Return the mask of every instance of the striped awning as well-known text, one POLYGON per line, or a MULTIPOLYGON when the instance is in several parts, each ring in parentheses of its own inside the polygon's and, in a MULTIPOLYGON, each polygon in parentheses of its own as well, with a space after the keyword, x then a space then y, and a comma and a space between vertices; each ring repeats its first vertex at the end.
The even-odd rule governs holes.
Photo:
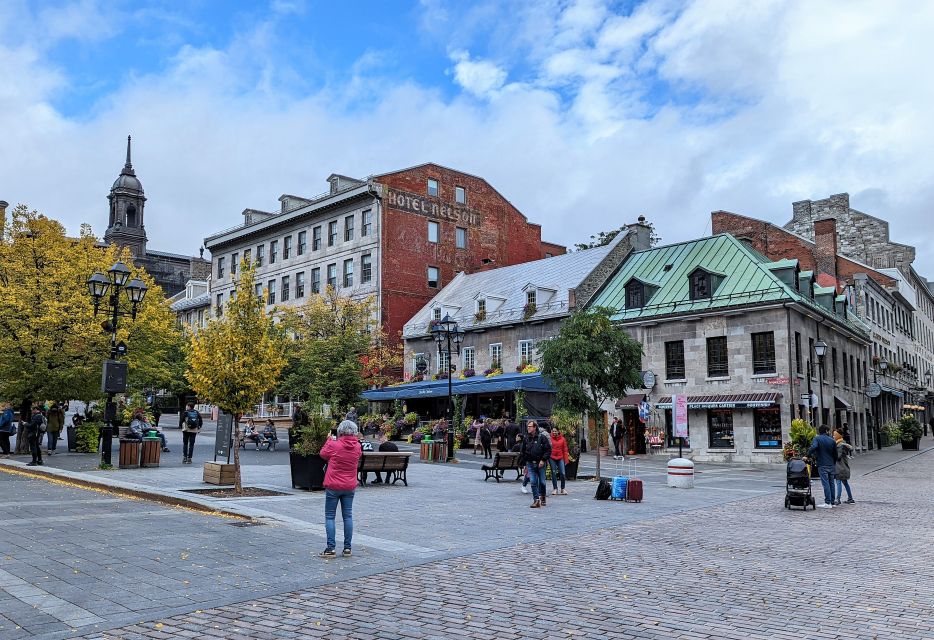
MULTIPOLYGON (((766 393, 728 394, 719 395, 688 396, 688 409, 739 409, 766 408, 778 405, 781 398, 781 393, 766 393)), ((666 409, 671 408, 672 404, 671 396, 661 397, 655 405, 658 408, 666 409)))

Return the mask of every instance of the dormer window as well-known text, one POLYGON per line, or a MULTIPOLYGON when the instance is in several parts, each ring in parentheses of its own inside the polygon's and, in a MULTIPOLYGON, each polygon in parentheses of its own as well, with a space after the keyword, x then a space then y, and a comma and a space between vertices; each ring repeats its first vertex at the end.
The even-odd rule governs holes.
POLYGON ((440 306, 439 307, 435 307, 432 311, 432 318, 435 320, 441 320, 442 318, 442 310, 440 306))
POLYGON ((710 274, 700 269, 694 271, 690 276, 690 296, 692 300, 708 299, 711 298, 711 281, 710 274))
POLYGON ((645 304, 644 287, 642 283, 636 280, 632 280, 625 286, 626 302, 626 308, 631 309, 642 308, 645 304))
POLYGON ((536 305, 537 296, 535 290, 531 290, 526 292, 526 306, 532 306, 536 305))

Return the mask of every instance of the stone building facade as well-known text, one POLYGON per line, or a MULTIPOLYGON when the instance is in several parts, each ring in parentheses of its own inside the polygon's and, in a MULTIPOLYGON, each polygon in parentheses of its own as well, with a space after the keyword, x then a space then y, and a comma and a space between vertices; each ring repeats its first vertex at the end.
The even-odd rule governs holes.
POLYGON ((270 306, 303 304, 308 296, 322 292, 329 284, 343 295, 374 298, 380 323, 390 336, 399 336, 405 322, 461 271, 468 273, 564 253, 564 247, 541 241, 541 227, 531 222, 482 178, 433 164, 428 164, 362 179, 332 174, 327 193, 309 198, 283 194, 278 213, 245 209, 243 224, 204 239, 213 259, 212 305, 216 313, 230 297, 240 262, 245 257, 256 266, 257 285, 266 289, 270 306))
POLYGON ((847 295, 851 308, 871 329, 872 344, 871 355, 872 378, 882 385, 882 396, 873 401, 875 437, 869 443, 880 443, 878 427, 885 422, 900 417, 904 404, 926 407, 918 416, 923 420, 930 419, 934 387, 934 301, 929 282, 916 273, 911 263, 915 254, 914 247, 889 241, 887 222, 850 208, 847 194, 838 194, 825 200, 794 203, 794 219, 783 228, 763 221, 724 211, 712 212, 713 233, 731 233, 771 259, 792 258, 799 260, 802 268, 815 270, 819 284, 836 287, 847 295))
POLYGON ((687 395, 690 436, 686 446, 692 459, 721 462, 778 462, 793 418, 800 417, 842 428, 845 422, 858 449, 868 447, 867 406, 861 391, 866 382, 869 338, 864 325, 850 313, 845 297, 815 282, 812 271, 802 271, 795 260, 765 262, 736 238, 724 235, 633 253, 587 305, 615 308, 614 318, 642 345, 645 388, 631 391, 631 398, 648 401, 653 413, 643 425, 619 403, 615 412, 630 429, 626 449, 640 450, 646 442, 677 451, 671 416, 672 396, 687 395), (822 370, 818 365, 813 344, 822 339, 828 347, 822 370))
POLYGON ((191 280, 186 285, 185 289, 169 299, 170 308, 176 315, 177 324, 193 334, 205 326, 211 317, 210 282, 206 281, 191 280))
POLYGON ((175 253, 152 250, 147 247, 147 236, 144 217, 147 199, 140 181, 131 163, 131 140, 128 135, 125 164, 109 192, 109 217, 104 239, 106 245, 115 244, 129 249, 135 264, 144 268, 162 289, 166 297, 171 297, 184 290, 188 280, 208 277, 210 273, 210 263, 201 256, 195 257, 175 253))

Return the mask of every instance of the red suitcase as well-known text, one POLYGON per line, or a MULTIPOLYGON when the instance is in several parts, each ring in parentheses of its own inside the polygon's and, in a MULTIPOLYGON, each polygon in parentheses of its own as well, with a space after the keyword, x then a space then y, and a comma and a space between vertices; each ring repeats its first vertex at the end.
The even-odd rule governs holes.
POLYGON ((641 502, 643 498, 643 483, 641 479, 633 478, 629 478, 627 485, 626 496, 626 502, 641 502))

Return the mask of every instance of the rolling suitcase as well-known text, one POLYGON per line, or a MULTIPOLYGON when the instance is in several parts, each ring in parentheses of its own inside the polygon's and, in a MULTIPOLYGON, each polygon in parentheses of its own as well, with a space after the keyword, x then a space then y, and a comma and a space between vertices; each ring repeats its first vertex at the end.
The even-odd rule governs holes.
POLYGON ((612 480, 612 488, 611 499, 616 500, 625 500, 627 495, 627 490, 628 478, 624 476, 615 476, 612 480))
POLYGON ((627 485, 626 500, 628 502, 641 502, 643 498, 643 483, 641 479, 635 478, 629 478, 627 485))

